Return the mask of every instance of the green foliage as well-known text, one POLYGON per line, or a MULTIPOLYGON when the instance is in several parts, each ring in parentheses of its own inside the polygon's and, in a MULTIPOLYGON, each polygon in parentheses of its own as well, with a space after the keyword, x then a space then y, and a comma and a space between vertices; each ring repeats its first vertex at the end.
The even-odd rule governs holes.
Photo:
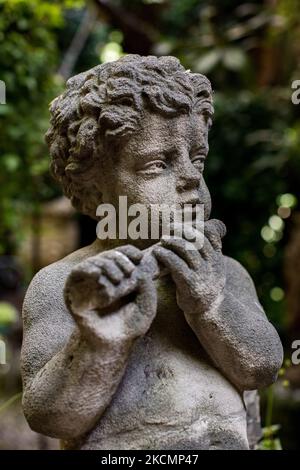
POLYGON ((0 36, 5 37, 0 50, 0 76, 6 85, 7 95, 6 100, 7 104, 0 107, 0 134, 1 148, 0 171, 1 178, 0 187, 1 238, 0 253, 8 250, 10 245, 16 242, 20 233, 19 228, 20 215, 25 211, 31 210, 31 206, 41 199, 53 195, 53 190, 44 184, 43 176, 48 169, 48 156, 43 140, 43 136, 48 124, 48 104, 58 91, 59 87, 54 74, 57 62, 57 52, 55 31, 62 26, 61 8, 58 3, 47 2, 14 0, 15 1, 0 1, 0 36))
POLYGON ((263 437, 261 441, 258 446, 258 450, 282 450, 282 447, 280 439, 276 436, 278 432, 280 429, 280 425, 274 425, 267 427, 263 428, 263 437))
MULTIPOLYGON (((270 317, 280 326, 284 326, 284 300, 275 300, 270 297, 271 290, 276 286, 282 286, 282 259, 283 247, 286 242, 285 231, 280 228, 275 238, 266 241, 262 235, 262 228, 268 225, 268 220, 278 212, 278 195, 291 191, 289 174, 294 174, 299 161, 296 151, 298 144, 298 138, 294 141, 294 130, 299 127, 299 122, 295 121, 293 105, 287 99, 282 89, 275 89, 261 92, 242 91, 234 93, 215 93, 215 119, 210 135, 210 151, 206 166, 206 178, 212 195, 213 205, 213 215, 224 220, 230 231, 224 240, 224 249, 225 253, 238 259, 249 271, 255 280, 260 298, 270 317)), ((285 223, 277 216, 283 227, 285 223)))
POLYGON ((16 308, 11 304, 7 302, 0 302, 0 330, 2 327, 6 327, 16 322, 18 317, 18 314, 16 308))
POLYGON ((7 401, 0 405, 0 413, 4 412, 6 409, 16 401, 22 398, 22 392, 21 392, 14 395, 9 399, 7 401))
POLYGON ((0 0, 0 37, 2 41, 0 52, 0 78, 5 82, 7 91, 6 104, 0 106, 0 134, 1 148, 0 171, 0 214, 1 218, 0 241, 0 254, 11 251, 22 235, 20 224, 21 215, 32 212, 39 203, 54 196, 58 190, 50 180, 48 173, 49 159, 43 137, 49 123, 48 104, 61 90, 63 85, 56 73, 59 64, 58 33, 64 26, 64 8, 82 7, 83 1, 73 1, 55 2, 35 0, 0 0))
MULTIPOLYGON (((257 449, 260 450, 282 450, 281 440, 278 436, 279 431, 281 430, 281 426, 277 424, 273 424, 273 417, 275 405, 275 398, 274 389, 275 385, 271 385, 266 391, 265 396, 266 400, 266 415, 263 429, 262 430, 262 438, 258 444, 257 449)), ((290 359, 286 359, 282 367, 279 372, 279 380, 277 384, 284 387, 289 387, 289 381, 285 378, 287 370, 292 366, 290 359)))

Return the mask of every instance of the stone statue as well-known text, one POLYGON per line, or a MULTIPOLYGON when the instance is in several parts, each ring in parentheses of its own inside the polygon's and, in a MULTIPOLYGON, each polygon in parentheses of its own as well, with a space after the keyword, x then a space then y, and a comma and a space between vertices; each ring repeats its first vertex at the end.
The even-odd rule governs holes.
POLYGON ((116 61, 97 66, 68 80, 66 92, 54 100, 51 106, 51 126, 46 136, 52 159, 51 170, 76 209, 95 218, 98 204, 109 203, 117 207, 119 195, 126 195, 130 204, 205 204, 204 243, 200 250, 187 250, 188 241, 178 237, 163 237, 159 240, 99 240, 38 272, 28 290, 23 307, 24 335, 22 352, 23 398, 24 413, 33 430, 61 439, 63 449, 249 449, 243 392, 264 387, 274 382, 282 362, 282 347, 278 336, 259 303, 252 280, 241 264, 221 253, 221 237, 225 234, 222 222, 210 219, 211 201, 203 176, 204 164, 208 151, 208 133, 213 112, 211 87, 207 78, 184 69, 176 58, 129 55, 116 61))

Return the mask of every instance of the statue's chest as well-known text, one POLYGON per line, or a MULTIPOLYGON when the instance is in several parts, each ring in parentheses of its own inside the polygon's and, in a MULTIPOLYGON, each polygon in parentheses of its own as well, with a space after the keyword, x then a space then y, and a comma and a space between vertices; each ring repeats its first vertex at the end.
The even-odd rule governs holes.
POLYGON ((176 287, 170 276, 165 276, 155 281, 156 286, 157 290, 157 316, 164 316, 167 311, 169 314, 178 316, 178 314, 182 315, 181 311, 177 304, 176 297, 176 287))

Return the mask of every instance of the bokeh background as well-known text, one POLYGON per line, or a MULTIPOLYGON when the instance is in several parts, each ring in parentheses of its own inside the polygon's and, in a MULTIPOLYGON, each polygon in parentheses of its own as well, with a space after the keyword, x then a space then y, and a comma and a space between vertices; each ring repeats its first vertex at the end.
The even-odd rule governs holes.
POLYGON ((26 287, 37 270, 93 240, 95 236, 94 222, 75 213, 48 173, 49 155, 43 138, 49 121, 48 103, 62 91, 67 78, 103 62, 114 60, 127 53, 177 56, 186 68, 206 74, 212 82, 215 92, 215 119, 210 135, 210 152, 205 172, 213 203, 213 216, 222 219, 228 227, 228 233, 224 241, 224 252, 237 259, 248 269, 256 284, 259 297, 270 319, 276 326, 284 343, 286 359, 276 384, 261 393, 261 411, 264 434, 259 448, 300 449, 300 367, 291 363, 293 341, 300 338, 300 193, 300 105, 292 103, 292 82, 300 79, 300 0, 239 1, 235 0, 69 0, 55 1, 33 0, 0 0, 0 79, 6 84, 6 104, 0 104, 0 336, 6 345, 7 364, 0 365, 0 449, 55 449, 58 443, 30 431, 21 412, 20 401, 22 389, 19 370, 19 355, 22 336, 21 307, 26 287))

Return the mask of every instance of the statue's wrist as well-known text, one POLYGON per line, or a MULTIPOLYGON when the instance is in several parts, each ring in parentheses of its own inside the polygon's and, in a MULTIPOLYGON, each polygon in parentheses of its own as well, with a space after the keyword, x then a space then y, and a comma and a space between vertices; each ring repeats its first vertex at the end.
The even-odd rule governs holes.
POLYGON ((224 298, 224 292, 222 291, 213 295, 203 296, 195 302, 191 303, 191 305, 186 307, 184 310, 185 315, 191 317, 197 317, 208 314, 210 312, 218 310, 224 298))

